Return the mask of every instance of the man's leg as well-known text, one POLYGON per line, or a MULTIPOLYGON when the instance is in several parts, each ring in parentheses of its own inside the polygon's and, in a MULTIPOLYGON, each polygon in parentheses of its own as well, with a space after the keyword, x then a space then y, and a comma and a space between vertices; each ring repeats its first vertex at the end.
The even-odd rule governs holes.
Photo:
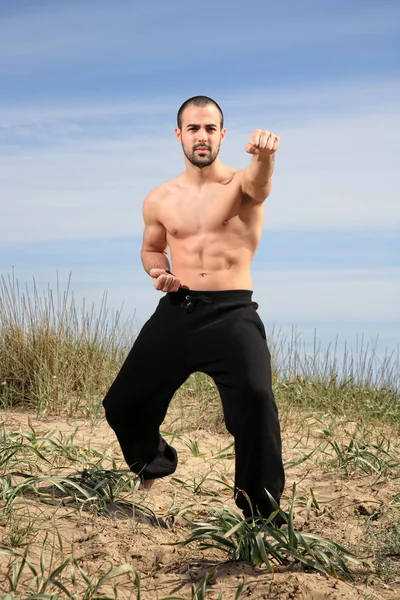
POLYGON ((246 517, 252 514, 246 495, 249 496, 255 516, 258 510, 262 516, 267 517, 272 513, 273 507, 265 490, 267 490, 279 504, 285 480, 282 458, 280 424, 272 387, 270 355, 266 340, 264 327, 255 309, 251 306, 237 310, 234 320, 229 320, 229 326, 215 338, 212 353, 212 361, 206 372, 214 379, 221 396, 228 430, 233 434, 235 441, 236 464, 235 483, 235 497, 238 507, 242 509, 246 517))
POLYGON ((264 388, 260 390, 260 380, 256 382, 248 380, 246 389, 231 387, 234 383, 234 376, 228 388, 216 381, 224 406, 224 410, 229 416, 234 434, 236 459, 235 472, 235 497, 236 503, 243 511, 246 517, 251 516, 253 510, 255 516, 260 512, 262 516, 268 517, 274 509, 266 493, 266 489, 279 505, 284 486, 284 475, 281 451, 281 440, 278 416, 274 399, 264 388), (233 411, 231 405, 236 405, 233 411), (250 508, 248 497, 251 503, 250 508), (241 407, 238 412, 237 407, 241 407))
POLYGON ((175 471, 177 464, 177 455, 175 449, 168 445, 160 435, 159 428, 164 418, 172 396, 188 377, 179 343, 179 326, 175 332, 175 337, 171 340, 171 330, 174 316, 169 313, 164 301, 163 309, 158 309, 141 331, 116 378, 103 401, 107 420, 115 432, 121 447, 125 459, 130 469, 141 476, 142 480, 150 482, 144 485, 148 487, 151 480, 169 475, 175 471))

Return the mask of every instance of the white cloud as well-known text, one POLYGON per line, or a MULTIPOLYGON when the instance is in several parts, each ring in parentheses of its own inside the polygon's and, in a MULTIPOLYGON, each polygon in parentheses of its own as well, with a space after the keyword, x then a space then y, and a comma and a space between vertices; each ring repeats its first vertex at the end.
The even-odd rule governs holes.
MULTIPOLYGON (((400 94, 400 79, 387 77, 351 81, 341 80, 327 82, 309 83, 305 86, 285 86, 241 91, 216 98, 226 113, 228 128, 241 128, 261 118, 297 126, 303 122, 304 118, 324 115, 347 116, 398 114, 398 98, 400 94)), ((162 98, 106 101, 77 101, 72 98, 68 103, 56 102, 24 105, 0 104, 0 129, 7 130, 12 134, 19 128, 27 125, 32 127, 31 133, 37 135, 42 131, 48 129, 49 137, 54 137, 54 129, 73 127, 79 128, 84 133, 89 124, 98 127, 99 119, 103 119, 101 131, 106 127, 110 129, 121 121, 126 126, 164 127, 166 131, 174 126, 174 120, 177 109, 184 99, 175 93, 166 89, 162 98)), ((64 143, 71 138, 64 135, 56 141, 64 143)), ((64 133, 68 133, 68 129, 60 130, 64 133)))
MULTIPOLYGON (((324 117, 303 119, 301 125, 279 129, 282 142, 276 157, 276 165, 273 192, 266 202, 265 216, 265 228, 286 228, 302 229, 313 228, 344 228, 359 229, 400 227, 400 208, 397 191, 400 184, 400 174, 396 159, 400 154, 400 115, 337 117, 324 117)), ((235 134, 229 145, 229 160, 238 165, 239 150, 245 138, 235 134)))
POLYGON ((386 268, 387 269, 321 270, 296 270, 279 272, 273 270, 253 272, 253 286, 262 304, 262 312, 272 318, 286 320, 291 319, 295 322, 300 320, 349 319, 361 320, 400 319, 400 269, 386 268))
MULTIPOLYGON (((182 152, 174 138, 172 122, 168 134, 144 130, 132 131, 118 138, 111 127, 109 136, 98 139, 98 132, 88 131, 81 140, 67 131, 52 138, 50 129, 43 145, 20 145, 12 150, 6 143, 0 168, 0 218, 3 225, 2 242, 23 242, 65 239, 142 235, 141 205, 146 194, 155 187, 183 170, 182 152)), ((266 204, 265 228, 391 228, 400 226, 400 207, 398 200, 400 177, 396 159, 400 154, 400 114, 390 102, 390 111, 379 113, 378 100, 370 113, 357 116, 329 115, 304 115, 295 123, 296 112, 289 109, 276 117, 282 145, 277 155, 274 189, 266 204), (288 124, 283 123, 283 114, 287 114, 288 124)), ((222 161, 242 169, 250 160, 243 148, 255 123, 266 126, 269 120, 252 95, 242 97, 242 110, 251 114, 246 125, 242 120, 235 121, 221 150, 222 161)), ((101 130, 102 119, 96 120, 97 130, 101 130)), ((56 120, 55 127, 61 124, 54 113, 50 116, 56 120)), ((127 132, 132 122, 125 120, 127 132)), ((327 94, 326 87, 319 94, 327 94)), ((166 132, 164 124, 159 130, 166 132)))
MULTIPOLYGON (((317 329, 317 336, 324 348, 334 341, 337 334, 340 338, 340 349, 346 340, 355 348, 356 339, 365 334, 367 342, 379 336, 378 350, 380 355, 396 350, 400 336, 400 268, 387 269, 311 270, 290 270, 282 271, 266 270, 253 272, 253 299, 259 303, 259 313, 270 330, 272 323, 290 339, 292 327, 299 323, 298 332, 311 352, 315 326, 317 329)), ((93 304, 98 314, 103 293, 107 291, 107 305, 111 313, 122 309, 122 318, 135 317, 137 328, 141 327, 154 311, 163 294, 154 290, 151 280, 138 264, 138 257, 132 257, 132 268, 122 268, 117 265, 81 267, 77 266, 72 269, 71 289, 79 307, 84 297, 87 308, 93 304)), ((25 281, 31 285, 33 275, 39 290, 51 289, 56 290, 57 274, 53 268, 38 266, 15 269, 15 275, 22 290, 25 281)), ((71 269, 61 267, 58 272, 60 290, 65 290, 71 269)), ((7 269, 2 271, 3 276, 11 271, 7 269)))
POLYGON ((0 20, 0 61, 4 66, 6 72, 24 71, 33 66, 36 71, 46 70, 50 64, 58 66, 62 63, 90 63, 94 57, 102 57, 127 52, 134 53, 130 58, 136 61, 146 56, 143 51, 146 34, 150 34, 155 26, 161 27, 162 22, 174 12, 172 6, 167 7, 163 3, 154 1, 150 12, 149 7, 142 3, 116 3, 95 2, 77 3, 73 5, 47 4, 24 12, 20 11, 0 20))
MULTIPOLYGON (((297 270, 252 270, 254 298, 260 305, 260 311, 265 319, 286 321, 321 321, 329 319, 358 320, 400 320, 400 268, 386 268, 382 269, 319 269, 297 270)), ((116 264, 110 266, 94 265, 87 267, 76 266, 72 270, 72 288, 78 297, 85 297, 89 302, 98 301, 104 291, 108 291, 110 308, 117 309, 124 303, 128 314, 132 314, 134 310, 143 319, 150 315, 161 296, 153 287, 151 279, 144 271, 139 263, 139 258, 135 256, 132 260, 132 268, 122 268, 116 264)), ((55 269, 48 267, 34 266, 30 268, 16 268, 15 275, 20 282, 31 281, 33 276, 41 290, 49 283, 54 286, 57 278, 55 269)), ((70 270, 64 267, 58 270, 61 287, 68 281, 70 270)))
POLYGON ((202 11, 211 13, 200 22, 196 9, 192 11, 185 0, 177 0, 168 4, 152 1, 151 6, 138 2, 90 2, 69 4, 55 3, 22 12, 0 19, 0 60, 6 72, 27 71, 32 67, 37 71, 43 71, 50 66, 79 63, 91 65, 95 56, 110 61, 121 55, 123 60, 116 61, 115 68, 138 72, 158 67, 160 63, 169 67, 172 59, 178 60, 181 66, 199 55, 199 49, 193 42, 194 36, 206 43, 207 53, 202 60, 213 61, 213 51, 223 47, 227 50, 237 50, 239 43, 242 52, 249 53, 277 45, 289 49, 298 44, 327 43, 334 41, 340 43, 364 37, 368 39, 397 32, 400 12, 398 6, 392 3, 382 3, 377 7, 365 7, 357 11, 350 7, 345 10, 335 6, 322 9, 315 3, 297 7, 295 2, 283 3, 278 7, 271 7, 262 0, 256 0, 252 4, 232 5, 228 11, 223 5, 207 0, 202 3, 202 11))

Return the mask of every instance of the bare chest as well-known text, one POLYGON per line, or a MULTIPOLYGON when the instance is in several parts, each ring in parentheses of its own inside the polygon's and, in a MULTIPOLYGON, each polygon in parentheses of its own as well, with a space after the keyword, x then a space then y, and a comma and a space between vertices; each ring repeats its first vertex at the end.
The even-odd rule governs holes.
POLYGON ((243 208, 243 195, 239 186, 225 186, 217 184, 201 191, 191 190, 179 190, 170 194, 166 197, 161 210, 161 220, 170 237, 181 239, 192 236, 227 231, 239 233, 244 226, 241 216, 243 208))

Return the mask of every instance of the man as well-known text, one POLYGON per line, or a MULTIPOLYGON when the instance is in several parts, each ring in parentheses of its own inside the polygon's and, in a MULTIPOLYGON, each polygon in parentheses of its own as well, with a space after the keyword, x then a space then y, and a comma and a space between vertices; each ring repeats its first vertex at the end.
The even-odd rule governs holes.
POLYGON ((227 428, 235 439, 235 501, 246 517, 251 516, 250 499, 254 513, 267 518, 273 510, 266 489, 279 504, 284 485, 280 427, 271 382, 270 356, 264 326, 257 312, 258 304, 252 300, 251 262, 261 237, 264 201, 270 193, 275 154, 280 142, 279 137, 266 130, 254 130, 245 149, 253 158, 245 170, 235 170, 221 163, 218 156, 220 146, 225 136, 222 111, 216 102, 206 96, 196 96, 186 101, 179 110, 175 132, 184 154, 185 172, 151 192, 144 201, 143 216, 145 225, 141 257, 144 268, 153 280, 155 289, 165 293, 155 312, 143 327, 104 401, 107 419, 116 434, 126 461, 132 471, 140 475, 145 488, 150 488, 155 479, 169 475, 176 470, 177 452, 160 436, 159 429, 173 394, 193 372, 204 372, 213 378, 220 393, 227 428))

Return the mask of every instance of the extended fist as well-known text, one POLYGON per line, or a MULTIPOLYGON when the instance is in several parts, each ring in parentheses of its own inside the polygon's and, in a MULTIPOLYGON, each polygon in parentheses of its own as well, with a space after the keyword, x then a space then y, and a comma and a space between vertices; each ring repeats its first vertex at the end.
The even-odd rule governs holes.
POLYGON ((253 154, 271 154, 275 153, 279 146, 280 142, 280 138, 276 135, 266 130, 257 129, 251 134, 249 143, 245 147, 246 152, 253 154))
POLYGON ((156 290, 166 292, 174 292, 178 291, 180 287, 185 287, 187 286, 182 286, 180 280, 175 276, 171 273, 163 269, 157 268, 153 268, 148 272, 153 279, 154 286, 156 290))

